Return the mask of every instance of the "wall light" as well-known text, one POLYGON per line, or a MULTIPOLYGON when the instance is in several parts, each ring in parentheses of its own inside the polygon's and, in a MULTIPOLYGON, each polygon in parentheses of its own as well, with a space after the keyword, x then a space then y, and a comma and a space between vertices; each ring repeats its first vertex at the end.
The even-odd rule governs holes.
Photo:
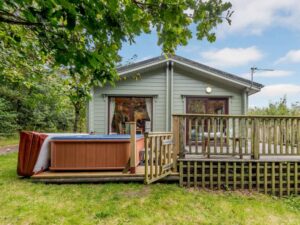
POLYGON ((212 92, 212 88, 210 87, 206 87, 206 93, 209 94, 212 92))

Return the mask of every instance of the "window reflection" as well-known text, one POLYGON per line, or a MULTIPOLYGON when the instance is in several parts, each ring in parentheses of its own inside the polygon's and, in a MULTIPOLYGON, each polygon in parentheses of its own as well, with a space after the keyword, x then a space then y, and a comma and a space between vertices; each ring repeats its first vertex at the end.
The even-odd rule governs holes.
POLYGON ((151 132, 152 108, 152 98, 136 97, 111 97, 110 100, 110 114, 109 112, 110 133, 115 133, 120 134, 129 133, 129 126, 127 122, 136 122, 137 126, 137 133, 151 132))

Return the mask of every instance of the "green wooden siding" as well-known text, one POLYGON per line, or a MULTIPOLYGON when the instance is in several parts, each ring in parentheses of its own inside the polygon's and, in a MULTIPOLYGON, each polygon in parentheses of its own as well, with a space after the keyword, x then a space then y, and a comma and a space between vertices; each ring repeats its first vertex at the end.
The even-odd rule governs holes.
POLYGON ((173 113, 184 113, 185 111, 184 98, 183 100, 182 95, 189 95, 213 97, 216 96, 231 96, 229 99, 229 113, 234 115, 238 115, 243 114, 243 105, 242 98, 243 96, 242 91, 232 87, 226 86, 224 84, 218 83, 214 81, 204 79, 201 77, 182 70, 178 71, 174 71, 174 87, 173 96, 174 98, 173 113), (212 88, 212 94, 206 94, 205 90, 208 85, 212 88))
POLYGON ((157 98, 154 98, 154 123, 153 125, 155 130, 161 131, 165 130, 166 101, 166 97, 165 90, 166 82, 165 69, 161 68, 151 72, 143 73, 140 80, 134 80, 131 78, 129 78, 125 81, 121 81, 116 84, 116 87, 112 87, 108 86, 103 88, 96 87, 94 91, 93 107, 94 109, 93 119, 94 127, 94 131, 100 133, 107 133, 108 117, 108 100, 106 95, 145 95, 157 95, 157 98))
POLYGON ((171 82, 171 70, 169 70, 169 95, 168 106, 166 104, 166 88, 167 84, 166 73, 166 64, 160 68, 146 72, 141 72, 141 79, 139 80, 128 79, 125 81, 118 82, 114 88, 109 86, 102 88, 98 87, 94 88, 94 97, 91 104, 89 104, 89 125, 89 129, 98 133, 107 133, 108 119, 108 98, 104 96, 115 95, 155 95, 158 97, 154 99, 153 131, 169 131, 171 127, 171 115, 174 113, 185 113, 185 99, 181 97, 184 95, 204 96, 206 95, 210 97, 219 96, 231 96, 229 99, 229 114, 244 114, 244 100, 243 91, 228 85, 226 86, 222 83, 204 78, 200 75, 174 67, 173 78, 173 89, 170 88, 171 82), (169 127, 166 129, 166 108, 168 107, 169 121, 169 127), (205 92, 205 88, 208 86, 212 87, 212 92, 209 96, 205 92), (171 105, 171 95, 173 95, 173 100, 171 105))

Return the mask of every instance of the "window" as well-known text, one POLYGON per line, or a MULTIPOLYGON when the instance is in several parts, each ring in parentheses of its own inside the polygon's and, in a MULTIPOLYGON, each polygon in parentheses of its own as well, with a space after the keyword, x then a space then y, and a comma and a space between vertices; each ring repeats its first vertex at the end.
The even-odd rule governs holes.
MULTIPOLYGON (((215 98, 195 97, 189 97, 187 98, 186 107, 186 111, 187 113, 198 114, 228 114, 228 99, 226 98, 215 98)), ((202 128, 205 132, 208 130, 208 122, 206 118, 204 121, 198 121, 197 129, 200 129, 197 131, 199 134, 202 128), (202 122, 204 122, 204 126, 202 126, 202 122)), ((221 120, 218 120, 217 125, 217 132, 224 132, 220 130, 221 126, 221 120)), ((196 127, 192 125, 191 129, 192 135, 192 136, 195 135, 196 131, 195 132, 196 127)), ((186 125, 188 131, 189 129, 189 124, 187 120, 186 125)), ((225 131, 226 125, 223 120, 223 128, 225 131)), ((195 124, 196 119, 192 119, 192 124, 195 124)), ((186 132, 186 139, 188 142, 188 132, 186 132)))
POLYGON ((193 97, 188 97, 187 100, 187 108, 186 112, 188 113, 201 114, 228 114, 228 99, 222 98, 211 98, 193 97))
POLYGON ((115 133, 120 134, 129 133, 129 127, 127 122, 137 122, 137 133, 151 132, 152 126, 152 107, 153 103, 152 98, 146 97, 111 97, 109 103, 109 133, 115 133))

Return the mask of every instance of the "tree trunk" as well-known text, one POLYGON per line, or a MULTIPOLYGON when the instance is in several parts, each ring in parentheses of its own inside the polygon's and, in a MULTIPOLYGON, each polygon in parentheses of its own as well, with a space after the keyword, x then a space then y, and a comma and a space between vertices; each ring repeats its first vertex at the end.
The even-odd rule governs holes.
POLYGON ((73 131, 75 134, 78 130, 78 126, 80 119, 80 104, 78 104, 74 106, 75 110, 75 117, 74 122, 73 131))

